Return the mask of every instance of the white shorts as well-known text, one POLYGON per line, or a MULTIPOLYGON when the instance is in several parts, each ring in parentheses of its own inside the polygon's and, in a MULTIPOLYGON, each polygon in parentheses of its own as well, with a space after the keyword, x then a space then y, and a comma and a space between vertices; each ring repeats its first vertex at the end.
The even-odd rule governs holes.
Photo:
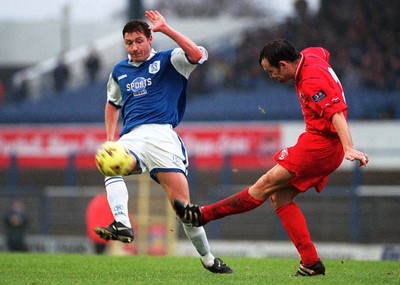
POLYGON ((187 175, 187 170, 188 164, 187 153, 183 143, 179 136, 169 124, 147 124, 136 127, 128 133, 122 136, 119 140, 119 142, 129 149, 136 158, 141 171, 132 174, 136 174, 149 171, 152 178, 156 181, 155 172, 181 172, 187 175))

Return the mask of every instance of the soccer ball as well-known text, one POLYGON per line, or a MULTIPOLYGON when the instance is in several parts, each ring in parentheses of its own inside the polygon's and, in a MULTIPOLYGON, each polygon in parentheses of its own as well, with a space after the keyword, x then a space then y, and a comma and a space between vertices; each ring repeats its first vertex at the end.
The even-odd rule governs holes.
POLYGON ((121 144, 117 142, 108 141, 101 145, 98 149, 95 156, 96 165, 99 171, 106 176, 125 176, 129 174, 132 169, 133 159, 133 155, 121 144))

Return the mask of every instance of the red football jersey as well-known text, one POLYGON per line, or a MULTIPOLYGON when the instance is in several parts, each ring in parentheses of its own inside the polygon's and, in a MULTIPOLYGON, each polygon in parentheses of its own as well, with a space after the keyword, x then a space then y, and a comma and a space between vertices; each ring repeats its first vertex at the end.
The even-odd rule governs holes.
POLYGON ((331 121, 332 115, 342 110, 347 119, 347 107, 342 87, 338 78, 329 63, 329 53, 326 49, 319 47, 310 47, 300 52, 301 56, 300 63, 296 71, 295 78, 295 86, 306 125, 306 131, 315 134, 320 134, 324 135, 337 134, 331 121))

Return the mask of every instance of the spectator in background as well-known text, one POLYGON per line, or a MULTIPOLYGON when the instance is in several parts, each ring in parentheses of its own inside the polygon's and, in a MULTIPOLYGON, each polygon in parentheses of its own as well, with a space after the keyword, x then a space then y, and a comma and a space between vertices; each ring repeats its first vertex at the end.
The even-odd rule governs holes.
POLYGON ((29 83, 27 79, 23 79, 15 88, 14 95, 11 101, 17 103, 23 101, 27 98, 29 97, 29 83))
POLYGON ((10 211, 5 215, 4 221, 6 229, 7 246, 9 251, 29 251, 25 241, 26 237, 26 231, 28 224, 28 219, 25 212, 25 207, 22 201, 16 200, 12 204, 10 211))
POLYGON ((53 71, 53 73, 54 87, 56 91, 60 91, 64 90, 69 81, 70 76, 70 72, 68 67, 65 63, 63 56, 60 56, 57 65, 53 71))
POLYGON ((5 102, 6 98, 4 97, 6 97, 5 88, 3 81, 0 78, 0 106, 2 106, 5 102))
POLYGON ((92 49, 90 53, 85 62, 85 66, 88 78, 89 78, 90 82, 90 83, 94 83, 97 80, 101 65, 101 61, 99 56, 97 52, 93 49, 92 49))
POLYGON ((101 238, 97 236, 97 234, 92 230, 97 226, 107 226, 109 223, 109 221, 114 219, 113 215, 109 207, 106 194, 101 193, 92 198, 88 205, 86 209, 86 217, 87 235, 89 239, 93 244, 95 253, 100 254, 104 254, 108 246, 108 242, 101 238))

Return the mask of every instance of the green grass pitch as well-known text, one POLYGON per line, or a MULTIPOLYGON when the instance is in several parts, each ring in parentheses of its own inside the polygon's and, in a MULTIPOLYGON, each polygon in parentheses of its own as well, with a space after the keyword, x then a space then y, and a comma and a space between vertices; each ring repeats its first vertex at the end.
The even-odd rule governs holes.
POLYGON ((375 284, 400 284, 400 262, 394 261, 375 261, 323 260, 328 272, 325 276, 305 277, 295 277, 291 276, 296 270, 299 261, 295 259, 273 258, 250 258, 226 257, 222 259, 233 268, 236 273, 229 275, 219 275, 208 272, 202 266, 198 258, 186 257, 169 257, 90 255, 65 254, 8 253, 0 253, 0 284, 22 284, 26 285, 57 284, 154 284, 258 284, 325 284, 339 285, 360 284, 364 285, 375 284))

